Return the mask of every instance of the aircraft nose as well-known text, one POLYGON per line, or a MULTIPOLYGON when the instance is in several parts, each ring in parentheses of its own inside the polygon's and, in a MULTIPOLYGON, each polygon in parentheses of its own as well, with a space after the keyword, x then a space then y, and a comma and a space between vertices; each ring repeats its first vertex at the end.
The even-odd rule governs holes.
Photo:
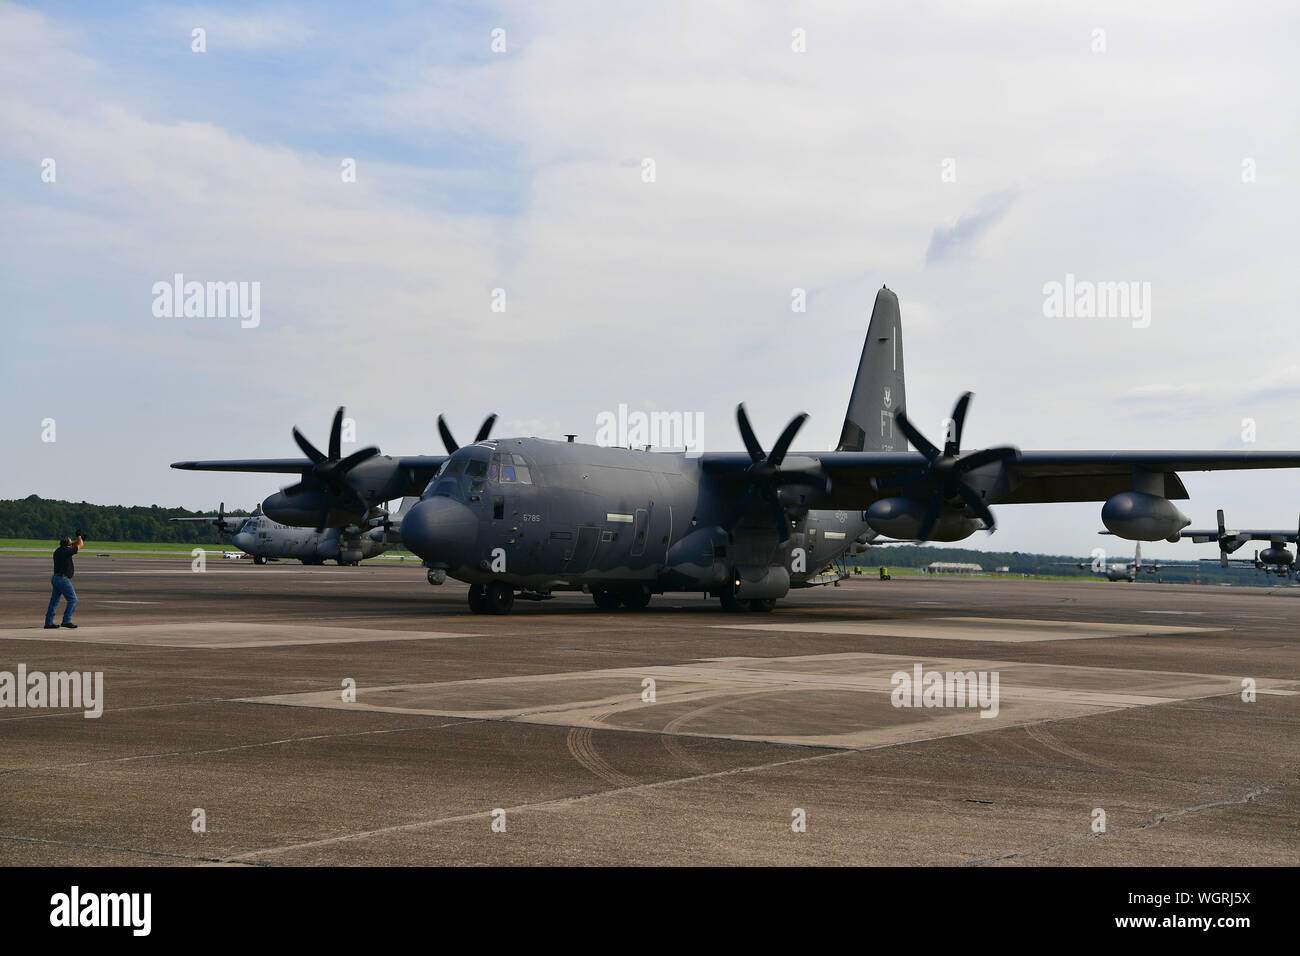
POLYGON ((465 504, 447 497, 433 497, 415 504, 403 518, 400 531, 403 545, 427 562, 453 568, 460 565, 472 563, 478 534, 478 524, 474 514, 465 504))

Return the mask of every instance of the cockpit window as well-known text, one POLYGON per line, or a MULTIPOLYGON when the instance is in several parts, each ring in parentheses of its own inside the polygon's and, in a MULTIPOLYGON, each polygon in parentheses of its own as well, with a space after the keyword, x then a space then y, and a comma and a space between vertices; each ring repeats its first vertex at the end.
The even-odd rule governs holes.
POLYGON ((506 483, 532 484, 529 468, 523 456, 516 454, 498 452, 493 457, 488 473, 489 480, 506 483))
POLYGON ((465 501, 465 494, 476 495, 485 492, 487 480, 497 481, 500 471, 498 457, 476 457, 485 453, 477 447, 468 454, 458 454, 444 461, 426 488, 423 497, 443 496, 465 501))

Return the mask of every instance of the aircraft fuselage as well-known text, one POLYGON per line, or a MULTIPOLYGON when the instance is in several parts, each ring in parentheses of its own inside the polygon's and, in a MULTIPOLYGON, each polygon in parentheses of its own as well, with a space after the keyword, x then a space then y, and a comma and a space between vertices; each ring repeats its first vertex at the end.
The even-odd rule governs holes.
POLYGON ((633 450, 537 439, 505 439, 462 448, 448 460, 402 523, 403 543, 432 566, 470 584, 499 581, 521 589, 543 592, 594 586, 643 585, 652 591, 713 590, 732 584, 739 598, 781 598, 791 587, 806 586, 832 561, 870 531, 862 512, 804 510, 798 501, 786 501, 790 540, 783 549, 776 515, 760 496, 752 496, 740 513, 736 494, 728 494, 690 455, 633 450))

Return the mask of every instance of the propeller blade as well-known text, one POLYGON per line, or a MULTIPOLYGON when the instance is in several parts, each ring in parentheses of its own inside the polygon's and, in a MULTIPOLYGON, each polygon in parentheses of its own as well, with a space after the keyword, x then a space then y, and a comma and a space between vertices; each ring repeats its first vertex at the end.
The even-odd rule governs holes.
POLYGON ((765 495, 770 507, 780 535, 780 546, 782 550, 786 549, 790 544, 789 522, 786 516, 784 508, 780 502, 779 497, 776 493, 770 491, 765 495))
POLYGON ((895 422, 914 447, 924 455, 928 460, 933 461, 940 457, 941 452, 920 433, 910 421, 901 407, 895 414, 895 422))
POLYGON ((973 393, 967 391, 960 396, 955 405, 952 413, 953 427, 953 440, 945 442, 944 454, 950 457, 956 455, 960 449, 964 421, 973 393))
POLYGON ((777 467, 781 464, 795 436, 808 417, 808 413, 800 413, 791 420, 781 434, 768 457, 768 463, 777 467))
POLYGON ((295 426, 292 431, 293 437, 295 441, 307 457, 311 459, 313 463, 319 463, 326 460, 326 456, 321 452, 299 431, 295 426))
POLYGON ((457 451, 459 447, 454 438, 442 415, 439 415, 437 422, 439 433, 441 437, 445 448, 449 455, 453 454, 457 451))
POLYGON ((308 482, 304 476, 304 479, 290 486, 281 489, 283 493, 290 497, 295 496, 307 490, 308 490, 308 482))
POLYGON ((344 407, 340 406, 336 411, 332 424, 330 433, 329 450, 329 459, 336 460, 341 458, 341 436, 342 422, 344 414, 344 407))
POLYGON ((743 403, 737 405, 737 420, 744 444, 753 462, 758 463, 766 460, 766 455, 758 441, 751 425, 743 403))
POLYGON ((328 519, 329 511, 328 508, 321 512, 315 530, 318 534, 324 532, 328 519))
POLYGON ((939 517, 941 505, 941 500, 938 494, 932 497, 921 526, 916 541, 928 541, 939 517))
POLYGON ((971 511, 984 521, 987 532, 992 533, 996 528, 996 521, 989 507, 971 487, 963 482, 957 482, 956 487, 959 495, 971 511))
POLYGON ((1225 521, 1224 509, 1217 509, 1217 522, 1218 534, 1221 539, 1226 535, 1225 521))
POLYGON ((1019 455, 1019 450, 1011 446, 1001 446, 982 450, 960 458, 954 466, 954 471, 960 474, 964 474, 990 463, 1012 459, 1019 455))
POLYGON ((728 533, 732 532, 744 517, 747 512, 754 497, 757 493, 758 489, 756 484, 751 483, 747 488, 738 505, 731 520, 725 525, 725 529, 728 533))
POLYGON ((330 469, 331 473, 341 476, 363 461, 379 454, 379 449, 374 446, 367 446, 333 464, 330 469))
POLYGON ((494 413, 489 415, 482 424, 475 438, 475 442, 480 442, 486 440, 490 435, 493 426, 498 416, 494 413))

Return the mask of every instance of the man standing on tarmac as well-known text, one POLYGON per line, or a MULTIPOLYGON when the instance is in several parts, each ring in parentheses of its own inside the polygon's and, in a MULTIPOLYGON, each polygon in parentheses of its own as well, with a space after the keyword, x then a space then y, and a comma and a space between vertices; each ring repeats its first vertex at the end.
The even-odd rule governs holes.
POLYGON ((79 529, 72 538, 63 537, 60 541, 60 545, 53 553, 53 574, 51 579, 52 593, 45 618, 45 630, 59 627, 54 622, 54 615, 61 595, 66 601, 61 627, 74 629, 78 626, 70 621, 78 601, 71 579, 74 574, 73 555, 85 545, 82 533, 79 529))

